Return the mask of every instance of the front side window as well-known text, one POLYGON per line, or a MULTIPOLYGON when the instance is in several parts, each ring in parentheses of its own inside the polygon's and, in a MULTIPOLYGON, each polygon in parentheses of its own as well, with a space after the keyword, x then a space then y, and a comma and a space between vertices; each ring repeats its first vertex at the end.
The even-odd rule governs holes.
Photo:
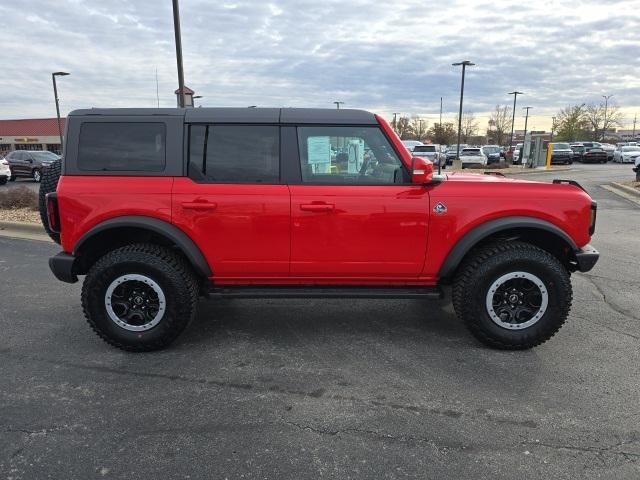
POLYGON ((406 179, 401 161, 380 129, 376 127, 348 127, 298 127, 298 141, 302 180, 307 183, 350 184, 384 184, 405 183, 406 179))
POLYGON ((81 125, 78 152, 78 169, 88 171, 134 171, 157 172, 165 170, 166 161, 166 131, 165 124, 161 123, 127 122, 104 122, 98 123, 86 122, 81 125))
POLYGON ((190 133, 189 174, 191 178, 213 183, 262 183, 273 184, 279 182, 279 127, 275 126, 213 125, 192 125, 190 133))

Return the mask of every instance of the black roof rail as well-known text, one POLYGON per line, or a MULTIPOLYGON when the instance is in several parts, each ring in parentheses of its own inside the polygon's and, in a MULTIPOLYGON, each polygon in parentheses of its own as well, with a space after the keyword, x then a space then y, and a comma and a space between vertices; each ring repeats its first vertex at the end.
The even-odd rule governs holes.
POLYGON ((584 187, 583 188, 581 184, 574 180, 566 179, 555 179, 551 182, 554 184, 567 184, 575 186, 579 188, 585 192, 586 193, 588 193, 584 187))

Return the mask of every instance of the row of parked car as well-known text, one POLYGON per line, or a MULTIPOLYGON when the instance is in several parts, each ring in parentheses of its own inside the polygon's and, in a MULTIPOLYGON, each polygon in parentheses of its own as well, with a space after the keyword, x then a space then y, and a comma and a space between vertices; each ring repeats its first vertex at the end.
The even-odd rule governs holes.
MULTIPOLYGON (((615 145, 598 142, 586 141, 582 142, 553 142, 551 164, 571 164, 575 161, 585 163, 605 163, 609 161, 624 163, 635 163, 640 156, 640 146, 635 142, 626 142, 615 145)), ((482 167, 497 162, 502 158, 511 158, 514 164, 521 163, 521 151, 524 144, 520 143, 510 149, 496 145, 475 146, 460 144, 460 158, 462 162, 462 167, 482 167)), ((415 140, 406 140, 402 143, 415 156, 429 158, 435 165, 439 164, 444 167, 452 164, 458 153, 457 145, 424 144, 415 140)))
POLYGON ((16 150, 9 152, 3 159, 0 155, 0 186, 19 177, 30 178, 39 183, 41 181, 43 170, 56 160, 60 159, 59 155, 49 151, 16 150))

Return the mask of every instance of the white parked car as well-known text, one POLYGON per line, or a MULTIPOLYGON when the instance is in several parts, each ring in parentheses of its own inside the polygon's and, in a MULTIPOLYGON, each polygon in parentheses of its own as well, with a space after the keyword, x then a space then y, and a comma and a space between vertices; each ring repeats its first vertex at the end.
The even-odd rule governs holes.
POLYGON ((413 156, 421 157, 426 158, 432 161, 434 165, 446 166, 446 156, 443 152, 441 146, 437 144, 426 144, 424 145, 416 145, 413 150, 413 156))
POLYGON ((488 159, 486 155, 482 151, 481 147, 468 147, 464 148, 460 154, 460 158, 462 163, 462 168, 469 167, 482 167, 487 165, 488 159))
POLYGON ((415 140, 401 140, 402 143, 407 149, 410 153, 413 153, 415 146, 423 145, 423 143, 419 141, 415 140))
POLYGON ((3 185, 7 183, 11 176, 11 171, 9 166, 9 162, 6 159, 2 158, 0 160, 0 185, 3 185))
POLYGON ((640 156, 640 146, 622 146, 617 148, 614 152, 614 156, 613 158, 614 162, 625 163, 635 163, 636 159, 640 156))

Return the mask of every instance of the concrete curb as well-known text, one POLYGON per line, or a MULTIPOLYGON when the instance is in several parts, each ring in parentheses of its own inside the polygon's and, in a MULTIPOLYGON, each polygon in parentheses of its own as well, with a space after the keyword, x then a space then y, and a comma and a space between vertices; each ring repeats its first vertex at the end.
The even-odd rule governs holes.
POLYGON ((640 190, 617 182, 612 182, 611 185, 615 187, 623 190, 633 195, 640 197, 640 190))
POLYGON ((616 195, 640 206, 640 195, 636 192, 628 192, 629 187, 612 182, 614 183, 606 185, 599 185, 604 189, 616 195), (619 188, 624 187, 626 188, 619 188))
POLYGON ((0 236, 6 237, 45 241, 51 242, 52 241, 45 231, 43 226, 38 223, 6 221, 0 221, 0 236))

